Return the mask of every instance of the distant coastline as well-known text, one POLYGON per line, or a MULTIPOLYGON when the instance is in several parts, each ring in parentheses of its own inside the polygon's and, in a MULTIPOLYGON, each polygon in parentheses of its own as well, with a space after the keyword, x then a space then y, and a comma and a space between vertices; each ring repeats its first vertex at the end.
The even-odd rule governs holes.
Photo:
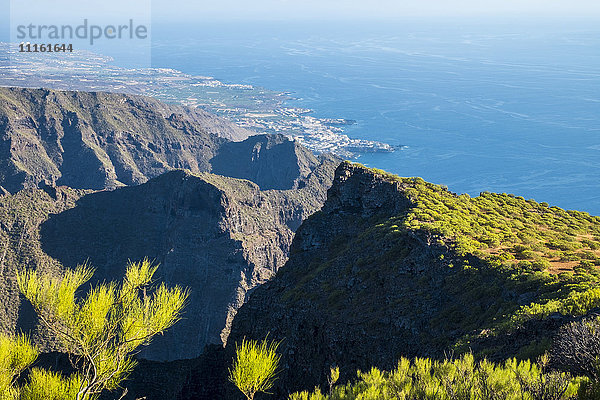
POLYGON ((88 52, 76 51, 68 55, 47 55, 42 61, 33 55, 19 53, 7 43, 0 43, 0 52, 8 54, 8 58, 0 60, 0 86, 14 86, 30 88, 46 88, 60 90, 101 91, 151 96, 166 102, 201 108, 228 119, 243 127, 259 133, 280 133, 300 142, 314 152, 330 152, 349 159, 356 159, 363 153, 390 153, 402 148, 382 142, 350 138, 344 132, 345 126, 354 125, 357 121, 340 118, 318 118, 311 115, 314 110, 288 106, 286 102, 293 99, 290 92, 277 92, 247 84, 224 83, 210 76, 193 76, 174 69, 166 68, 130 69, 112 65, 112 58, 88 52))

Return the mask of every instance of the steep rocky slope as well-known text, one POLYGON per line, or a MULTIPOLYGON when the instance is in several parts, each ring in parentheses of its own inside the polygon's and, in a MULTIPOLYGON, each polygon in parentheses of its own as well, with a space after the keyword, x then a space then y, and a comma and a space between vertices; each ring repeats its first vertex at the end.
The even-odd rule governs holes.
POLYGON ((247 139, 252 133, 204 111, 165 104, 148 97, 109 93, 96 93, 61 91, 41 89, 0 88, 0 186, 6 191, 13 193, 23 188, 35 187, 41 182, 80 188, 102 189, 142 183, 169 170, 180 168, 195 172, 210 171, 210 160, 217 152, 220 144, 247 139))
POLYGON ((1 197, 3 252, 1 276, 5 281, 0 290, 7 306, 0 311, 3 320, 12 321, 8 326, 14 330, 16 320, 33 319, 26 307, 20 315, 19 301, 14 282, 15 266, 45 266, 56 269, 61 264, 70 268, 87 261, 97 269, 95 280, 114 280, 122 276, 127 261, 147 257, 161 263, 157 278, 169 283, 190 287, 191 295, 184 320, 142 354, 149 359, 169 360, 198 357, 206 344, 226 342, 232 317, 244 300, 248 291, 269 279, 287 259, 288 251, 294 232, 304 218, 320 208, 336 164, 328 161, 316 167, 308 176, 302 189, 261 191, 253 182, 204 173, 194 175, 184 171, 173 171, 157 177, 142 185, 86 194, 62 187, 43 190, 29 190, 1 197), (30 216, 30 210, 35 210, 35 217, 30 216))
MULTIPOLYGON (((188 316, 171 332, 142 354, 151 359, 167 360, 198 357, 206 344, 221 344, 226 341, 232 318, 250 290, 269 279, 286 260, 293 234, 304 218, 320 208, 325 199, 338 159, 328 155, 316 156, 300 145, 280 135, 257 135, 248 137, 249 132, 202 111, 167 105, 147 97, 105 93, 68 92, 39 89, 0 88, 0 280, 0 297, 6 302, 0 313, 3 328, 10 331, 36 329, 36 322, 32 310, 20 300, 14 283, 16 266, 45 268, 55 271, 89 261, 98 269, 95 280, 118 280, 128 260, 148 257, 161 263, 160 279, 192 288, 188 316), (232 176, 238 179, 211 174, 206 171, 232 176)), ((36 338, 47 349, 54 348, 42 332, 35 332, 36 338)))
MULTIPOLYGON (((235 256, 240 252, 267 264, 279 254, 253 245, 255 236, 260 244, 271 241, 264 238, 286 238, 280 224, 298 223, 291 213, 273 218, 272 207, 296 202, 289 191, 261 191, 249 182, 203 174, 199 176, 173 172, 139 187, 85 195, 74 207, 43 222, 40 240, 43 250, 66 263, 76 262, 92 251, 102 273, 119 274, 121 252, 110 253, 111 246, 120 243, 133 251, 124 255, 133 258, 153 248, 166 267, 161 277, 174 284, 204 271, 192 255, 207 254, 207 262, 227 257, 227 264, 216 264, 215 282, 232 271, 240 278, 234 291, 250 298, 235 315, 225 349, 213 345, 197 359, 167 363, 143 362, 126 385, 130 389, 129 398, 238 399, 240 394, 226 379, 236 343, 244 337, 281 340, 282 366, 272 398, 285 398, 288 392, 325 384, 330 365, 340 365, 342 382, 356 377, 356 369, 393 368, 400 356, 427 356, 438 358, 467 351, 496 361, 509 357, 534 358, 549 347, 551 337, 562 324, 600 309, 600 219, 581 212, 569 211, 506 194, 483 193, 474 199, 415 178, 403 178, 345 162, 338 167, 324 207, 302 223, 293 240, 288 263, 268 282, 246 292, 248 283, 271 274, 271 269, 259 270, 235 256), (201 217, 202 213, 227 215, 227 220, 201 217), (221 246, 235 237, 235 232, 241 233, 235 246, 221 246), (198 226, 207 219, 216 229, 198 226), (183 239, 163 243, 158 237, 183 239), (260 219, 264 210, 272 217, 260 219), (94 242, 101 250, 94 254, 94 242), (189 253, 183 246, 193 246, 189 253), (221 211, 207 212, 212 207, 221 211)), ((45 196, 61 197, 48 187, 46 192, 30 191, 45 196)), ((186 325, 187 333, 200 338, 202 334, 186 325)), ((191 346, 190 339, 176 336, 175 340, 191 346)), ((213 339, 227 331, 213 330, 213 339)), ((203 330, 211 325, 198 318, 203 330)), ((194 317, 203 311, 192 305, 194 317)), ((227 317, 221 317, 220 323, 227 327, 227 317)))
POLYGON ((534 357, 548 348, 550 337, 562 323, 600 307, 600 218, 574 211, 568 211, 509 195, 484 193, 479 197, 457 196, 446 189, 415 178, 403 178, 345 162, 339 167, 324 207, 303 223, 294 237, 289 260, 273 280, 255 290, 235 318, 227 347, 231 356, 235 342, 245 338, 281 340, 282 366, 274 397, 281 398, 291 391, 325 384, 330 365, 342 367, 342 381, 355 377, 356 370, 374 366, 391 369, 401 356, 421 356, 442 357, 449 352, 472 351, 478 356, 500 359, 513 356, 534 357))
POLYGON ((282 135, 258 135, 241 142, 232 142, 223 144, 219 149, 216 156, 210 160, 213 173, 221 175, 250 180, 260 186, 262 190, 273 189, 293 189, 301 187, 305 184, 302 180, 310 174, 321 162, 311 151, 298 143, 291 141, 282 135))

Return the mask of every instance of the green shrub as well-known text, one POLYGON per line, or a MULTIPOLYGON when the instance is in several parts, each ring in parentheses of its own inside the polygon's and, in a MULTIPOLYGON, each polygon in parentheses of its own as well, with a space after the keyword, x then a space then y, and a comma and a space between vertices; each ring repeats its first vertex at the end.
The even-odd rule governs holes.
POLYGON ((531 266, 533 270, 539 271, 543 271, 548 269, 551 265, 549 261, 545 259, 539 259, 532 262, 531 261, 531 266))
POLYGON ((229 380, 245 395, 248 400, 252 400, 257 392, 267 392, 273 385, 276 378, 276 374, 280 359, 280 355, 276 353, 279 343, 273 342, 268 343, 266 339, 260 342, 252 340, 243 339, 241 344, 236 344, 236 357, 229 372, 229 380))
POLYGON ((170 289, 163 284, 151 290, 152 279, 157 267, 147 260, 137 263, 130 263, 126 270, 125 278, 121 284, 103 283, 93 287, 85 296, 75 295, 79 288, 91 278, 93 270, 86 266, 80 266, 73 270, 68 270, 58 277, 32 270, 19 271, 17 277, 19 288, 23 294, 31 303, 45 326, 62 344, 72 360, 77 372, 71 376, 65 377, 40 370, 33 370, 28 385, 22 390, 32 399, 47 390, 48 398, 54 393, 63 393, 58 398, 83 400, 94 399, 104 390, 115 390, 136 365, 132 355, 140 346, 148 344, 153 336, 161 333, 178 321, 187 297, 187 292, 178 287, 170 289), (76 397, 70 397, 76 385, 76 397))
MULTIPOLYGON (((65 377, 60 374, 36 368, 33 368, 30 372, 27 383, 22 387, 20 400, 55 400, 76 399, 79 391, 82 386, 82 379, 79 374, 75 374, 65 377)), ((89 395, 88 399, 97 399, 99 395, 89 395)))
POLYGON ((15 379, 37 359, 38 353, 37 349, 31 345, 30 341, 26 337, 21 335, 13 337, 0 333, 0 400, 15 400, 19 398, 19 388, 14 385, 15 379))
POLYGON ((369 372, 357 372, 358 381, 334 387, 329 395, 325 395, 317 388, 311 393, 306 391, 290 395, 288 400, 425 400, 432 399, 439 400, 470 399, 525 400, 549 399, 558 400, 574 399, 583 381, 579 379, 574 379, 568 374, 547 370, 548 360, 547 356, 541 357, 538 362, 509 360, 502 364, 497 364, 484 360, 476 362, 470 353, 459 358, 436 361, 425 358, 408 359, 402 358, 394 370, 387 372, 372 367, 369 372))

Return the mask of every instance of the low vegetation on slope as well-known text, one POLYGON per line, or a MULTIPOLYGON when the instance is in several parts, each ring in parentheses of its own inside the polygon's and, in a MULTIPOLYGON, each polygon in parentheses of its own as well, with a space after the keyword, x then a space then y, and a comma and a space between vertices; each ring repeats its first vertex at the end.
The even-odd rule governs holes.
POLYGON ((582 212, 568 211, 508 194, 483 193, 479 196, 457 195, 438 185, 428 183, 419 178, 403 178, 356 164, 344 163, 339 168, 323 209, 306 220, 296 234, 288 263, 268 285, 257 289, 234 321, 231 339, 271 337, 282 342, 282 362, 292 366, 282 374, 276 394, 324 384, 329 365, 339 364, 342 379, 350 379, 358 369, 364 370, 374 366, 390 370, 401 357, 429 357, 440 360, 451 350, 457 355, 471 353, 477 358, 500 362, 515 357, 519 360, 535 359, 551 347, 552 338, 562 326, 596 312, 600 305, 600 218, 582 212))
MULTIPOLYGON (((357 261, 362 265, 381 265, 396 257, 390 266, 408 255, 406 245, 407 236, 417 236, 429 246, 449 248, 455 259, 444 259, 444 254, 439 255, 440 263, 456 272, 445 279, 444 290, 457 296, 461 305, 474 305, 462 311, 451 307, 431 322, 433 326, 444 320, 460 322, 468 331, 487 323, 487 329, 511 329, 531 319, 543 319, 555 313, 580 317, 600 305, 600 218, 584 212, 563 209, 512 195, 484 192, 473 198, 466 194, 456 195, 443 186, 426 182, 420 178, 402 178, 377 169, 366 169, 395 184, 411 204, 407 211, 389 218, 366 229, 351 248, 365 255, 357 261), (483 298, 494 299, 487 309, 479 309, 473 300, 483 298), (385 243, 374 257, 368 257, 369 251, 365 248, 375 243, 385 243), (519 306, 528 297, 536 298, 532 302, 519 306)), ((314 271, 302 279, 301 283, 315 276, 314 271)), ((359 272, 366 276, 376 270, 369 269, 359 272)), ((469 342, 458 342, 463 345, 469 342)))
POLYGON ((461 255, 471 253, 496 265, 508 267, 517 266, 524 270, 546 270, 552 273, 571 272, 575 270, 592 270, 594 266, 600 266, 600 218, 578 211, 566 211, 554 206, 550 208, 547 203, 539 203, 509 194, 497 194, 485 192, 474 198, 466 194, 456 196, 444 187, 428 183, 419 178, 400 178, 375 170, 400 183, 415 206, 406 216, 391 218, 390 224, 399 223, 407 229, 428 231, 440 237, 444 243, 451 242, 461 255))
POLYGON ((584 212, 563 209, 509 194, 497 194, 485 192, 474 198, 466 194, 456 196, 445 187, 426 182, 420 178, 401 178, 379 170, 372 171, 398 183, 407 197, 415 205, 406 214, 393 217, 376 227, 377 236, 383 239, 409 231, 425 232, 428 242, 450 247, 460 256, 459 265, 448 264, 450 268, 458 267, 462 270, 461 278, 471 277, 464 286, 455 282, 462 290, 472 287, 475 291, 486 283, 477 281, 481 275, 476 273, 477 269, 492 269, 498 272, 520 293, 526 288, 537 291, 536 301, 516 309, 507 304, 499 303, 507 313, 497 312, 493 317, 496 327, 509 328, 533 318, 545 318, 554 313, 576 316, 583 315, 600 304, 600 218, 584 212), (468 263, 471 256, 484 261, 483 265, 473 266, 468 263))
POLYGON ((581 388, 581 379, 574 379, 565 373, 547 370, 547 358, 543 358, 536 363, 511 359, 501 364, 492 363, 485 360, 476 363, 472 355, 465 355, 460 358, 451 360, 437 361, 426 358, 416 358, 412 360, 402 358, 395 369, 388 372, 373 368, 366 372, 358 371, 358 382, 332 387, 328 393, 322 393, 318 387, 311 393, 306 391, 292 394, 288 400, 368 400, 433 399, 442 400, 463 399, 467 400, 474 399, 530 400, 545 399, 563 400, 577 398, 578 392, 585 390, 581 388))

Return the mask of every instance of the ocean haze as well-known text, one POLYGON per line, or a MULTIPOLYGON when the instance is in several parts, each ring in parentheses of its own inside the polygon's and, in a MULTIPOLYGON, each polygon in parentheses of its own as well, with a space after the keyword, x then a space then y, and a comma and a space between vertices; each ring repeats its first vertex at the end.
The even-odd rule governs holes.
POLYGON ((275 20, 372 19, 396 19, 410 17, 454 17, 477 16, 530 16, 535 17, 550 16, 561 17, 572 16, 585 17, 600 16, 600 3, 592 0, 574 0, 567 2, 560 0, 488 0, 484 2, 475 0, 429 0, 425 1, 413 0, 373 0, 369 1, 341 0, 256 0, 252 1, 238 0, 224 0, 217 2, 186 0, 144 0, 143 10, 139 6, 139 0, 127 2, 105 1, 101 3, 71 0, 58 0, 50 2, 43 0, 0 0, 0 17, 9 15, 10 3, 20 5, 26 2, 31 13, 43 15, 57 15, 67 17, 71 15, 78 15, 83 12, 95 17, 112 16, 116 13, 134 15, 140 11, 144 16, 151 10, 156 21, 193 22, 220 20, 275 20))
POLYGON ((357 123, 346 130, 352 138, 380 141, 408 147, 391 154, 364 154, 358 161, 404 176, 421 176, 427 180, 448 186, 451 190, 476 195, 481 191, 507 192, 570 209, 580 209, 600 216, 600 30, 597 17, 585 18, 407 18, 393 22, 304 21, 284 22, 219 21, 188 23, 153 23, 152 66, 178 69, 188 74, 210 75, 227 83, 244 83, 290 93, 298 99, 289 104, 315 110, 315 117, 356 119, 357 123))
POLYGON ((576 0, 568 2, 560 0, 489 0, 484 2, 475 0, 429 0, 425 1, 409 0, 402 1, 392 0, 350 1, 346 0, 304 0, 300 1, 282 0, 259 0, 250 2, 241 0, 226 0, 218 2, 201 2, 186 0, 163 1, 154 0, 152 6, 156 19, 183 20, 208 20, 216 18, 228 20, 234 19, 251 20, 290 20, 299 19, 303 20, 344 19, 389 19, 411 17, 450 17, 515 15, 544 16, 583 16, 600 15, 600 3, 589 0, 576 0))

